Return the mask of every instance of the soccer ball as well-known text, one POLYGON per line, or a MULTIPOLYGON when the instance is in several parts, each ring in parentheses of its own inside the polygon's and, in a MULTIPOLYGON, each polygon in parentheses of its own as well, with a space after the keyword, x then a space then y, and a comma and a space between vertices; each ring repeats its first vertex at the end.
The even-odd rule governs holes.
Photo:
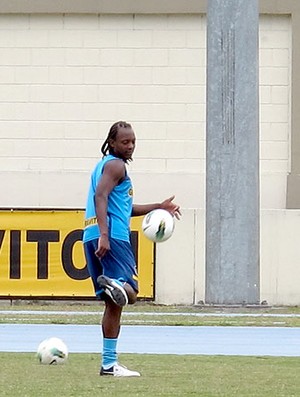
POLYGON ((37 351, 37 356, 41 364, 49 364, 47 365, 56 364, 61 364, 65 363, 68 357, 68 349, 65 343, 61 339, 54 337, 47 339, 43 340, 39 345, 37 351))
POLYGON ((171 237, 173 233, 175 225, 174 218, 168 211, 161 209, 156 209, 146 214, 143 220, 142 225, 142 229, 145 236, 152 241, 157 243, 165 241, 171 237))

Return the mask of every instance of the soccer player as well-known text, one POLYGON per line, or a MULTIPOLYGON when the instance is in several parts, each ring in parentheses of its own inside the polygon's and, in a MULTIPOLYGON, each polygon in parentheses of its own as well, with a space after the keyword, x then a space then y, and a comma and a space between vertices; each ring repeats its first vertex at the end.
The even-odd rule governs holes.
POLYGON ((117 348, 117 343, 120 330, 120 322, 123 307, 127 304, 133 304, 137 301, 138 285, 135 260, 130 242, 130 217, 144 215, 152 210, 160 208, 168 211, 179 219, 180 213, 180 207, 173 202, 174 195, 160 203, 139 205, 133 204, 133 191, 131 181, 127 173, 126 164, 132 160, 136 139, 131 125, 123 121, 119 121, 112 125, 106 139, 101 148, 103 158, 98 163, 92 173, 85 215, 85 227, 83 236, 84 250, 88 268, 97 297, 105 301, 105 307, 102 320, 103 348, 100 375, 108 375, 122 377, 140 376, 139 372, 130 370, 118 363, 117 348))

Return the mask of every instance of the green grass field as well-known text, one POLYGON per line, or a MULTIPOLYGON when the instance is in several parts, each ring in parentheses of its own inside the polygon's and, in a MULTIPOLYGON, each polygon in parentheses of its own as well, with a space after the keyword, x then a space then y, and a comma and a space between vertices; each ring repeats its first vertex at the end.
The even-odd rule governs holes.
POLYGON ((141 396, 146 397, 167 396, 171 397, 180 396, 229 397, 235 396, 242 397, 254 396, 259 397, 298 397, 300 389, 300 360, 296 358, 206 356, 146 355, 120 355, 121 361, 130 368, 139 370, 143 376, 139 378, 123 378, 101 377, 98 374, 99 356, 95 354, 70 354, 67 364, 59 366, 45 366, 39 364, 34 354, 22 353, 0 353, 0 397, 51 397, 55 396, 74 397, 90 397, 95 396, 118 397, 128 397, 141 396))
MULTIPOLYGON (((34 353, 0 353, 0 397, 46 397, 50 396, 77 397, 103 396, 108 397, 132 397, 137 396, 148 397, 165 396, 172 397, 181 396, 230 397, 234 396, 243 397, 300 397, 300 358, 272 357, 173 355, 154 355, 120 354, 120 362, 130 368, 140 371, 142 375, 140 378, 120 378, 102 377, 98 375, 100 356, 96 354, 70 354, 67 363, 61 366, 48 366, 40 365, 34 353)), ((186 325, 269 326, 300 326, 300 307, 282 308, 225 308, 162 306, 143 303, 125 309, 122 324, 186 325), (238 313, 239 317, 227 317, 221 314, 238 313), (193 316, 198 313, 205 313, 205 317, 193 316), (280 317, 281 313, 289 317, 280 317)), ((0 306, 0 323, 98 324, 103 307, 93 303, 43 303, 34 302, 0 306)))
MULTIPOLYGON (((140 302, 136 305, 125 307, 122 318, 122 324, 127 325, 173 325, 206 326, 263 326, 300 327, 300 307, 275 307, 245 308, 241 307, 231 308, 223 308, 188 306, 166 306, 140 302), (229 314, 238 314, 238 316, 225 316, 229 314), (196 316, 201 314, 206 316, 196 316), (282 317, 283 314, 288 316, 282 317)), ((0 311, 5 309, 5 313, 1 313, 0 319, 0 323, 31 323, 62 324, 98 324, 100 316, 103 310, 103 305, 96 302, 92 303, 83 303, 77 302, 71 303, 49 302, 33 302, 29 304, 17 304, 4 306, 0 307, 0 311)))

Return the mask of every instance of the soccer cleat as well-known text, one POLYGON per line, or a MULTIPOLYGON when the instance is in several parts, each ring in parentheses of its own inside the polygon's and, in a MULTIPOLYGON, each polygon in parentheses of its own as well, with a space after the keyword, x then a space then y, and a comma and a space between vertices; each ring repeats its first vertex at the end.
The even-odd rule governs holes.
POLYGON ((130 370, 123 366, 117 363, 115 365, 108 369, 103 369, 103 366, 100 371, 100 376, 104 376, 109 375, 107 376, 124 377, 139 377, 140 375, 140 373, 139 372, 130 370))
POLYGON ((126 292, 122 285, 118 283, 118 282, 103 275, 102 275, 97 278, 97 282, 100 288, 112 299, 114 303, 121 307, 125 306, 128 302, 128 297, 126 292))

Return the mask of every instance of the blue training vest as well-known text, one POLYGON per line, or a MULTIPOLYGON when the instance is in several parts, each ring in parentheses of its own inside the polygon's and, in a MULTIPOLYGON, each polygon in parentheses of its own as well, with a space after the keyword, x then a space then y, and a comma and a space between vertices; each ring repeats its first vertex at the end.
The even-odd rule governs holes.
MULTIPOLYGON (((133 194, 132 183, 125 170, 125 177, 123 181, 112 190, 108 197, 107 214, 107 221, 109 233, 109 237, 120 240, 129 241, 130 231, 130 220, 132 212, 133 194)), ((100 237, 100 231, 97 222, 95 204, 95 196, 96 188, 102 176, 104 167, 106 163, 112 160, 124 161, 112 155, 107 155, 100 161, 98 163, 92 173, 85 214, 85 227, 83 235, 83 243, 100 237)))

